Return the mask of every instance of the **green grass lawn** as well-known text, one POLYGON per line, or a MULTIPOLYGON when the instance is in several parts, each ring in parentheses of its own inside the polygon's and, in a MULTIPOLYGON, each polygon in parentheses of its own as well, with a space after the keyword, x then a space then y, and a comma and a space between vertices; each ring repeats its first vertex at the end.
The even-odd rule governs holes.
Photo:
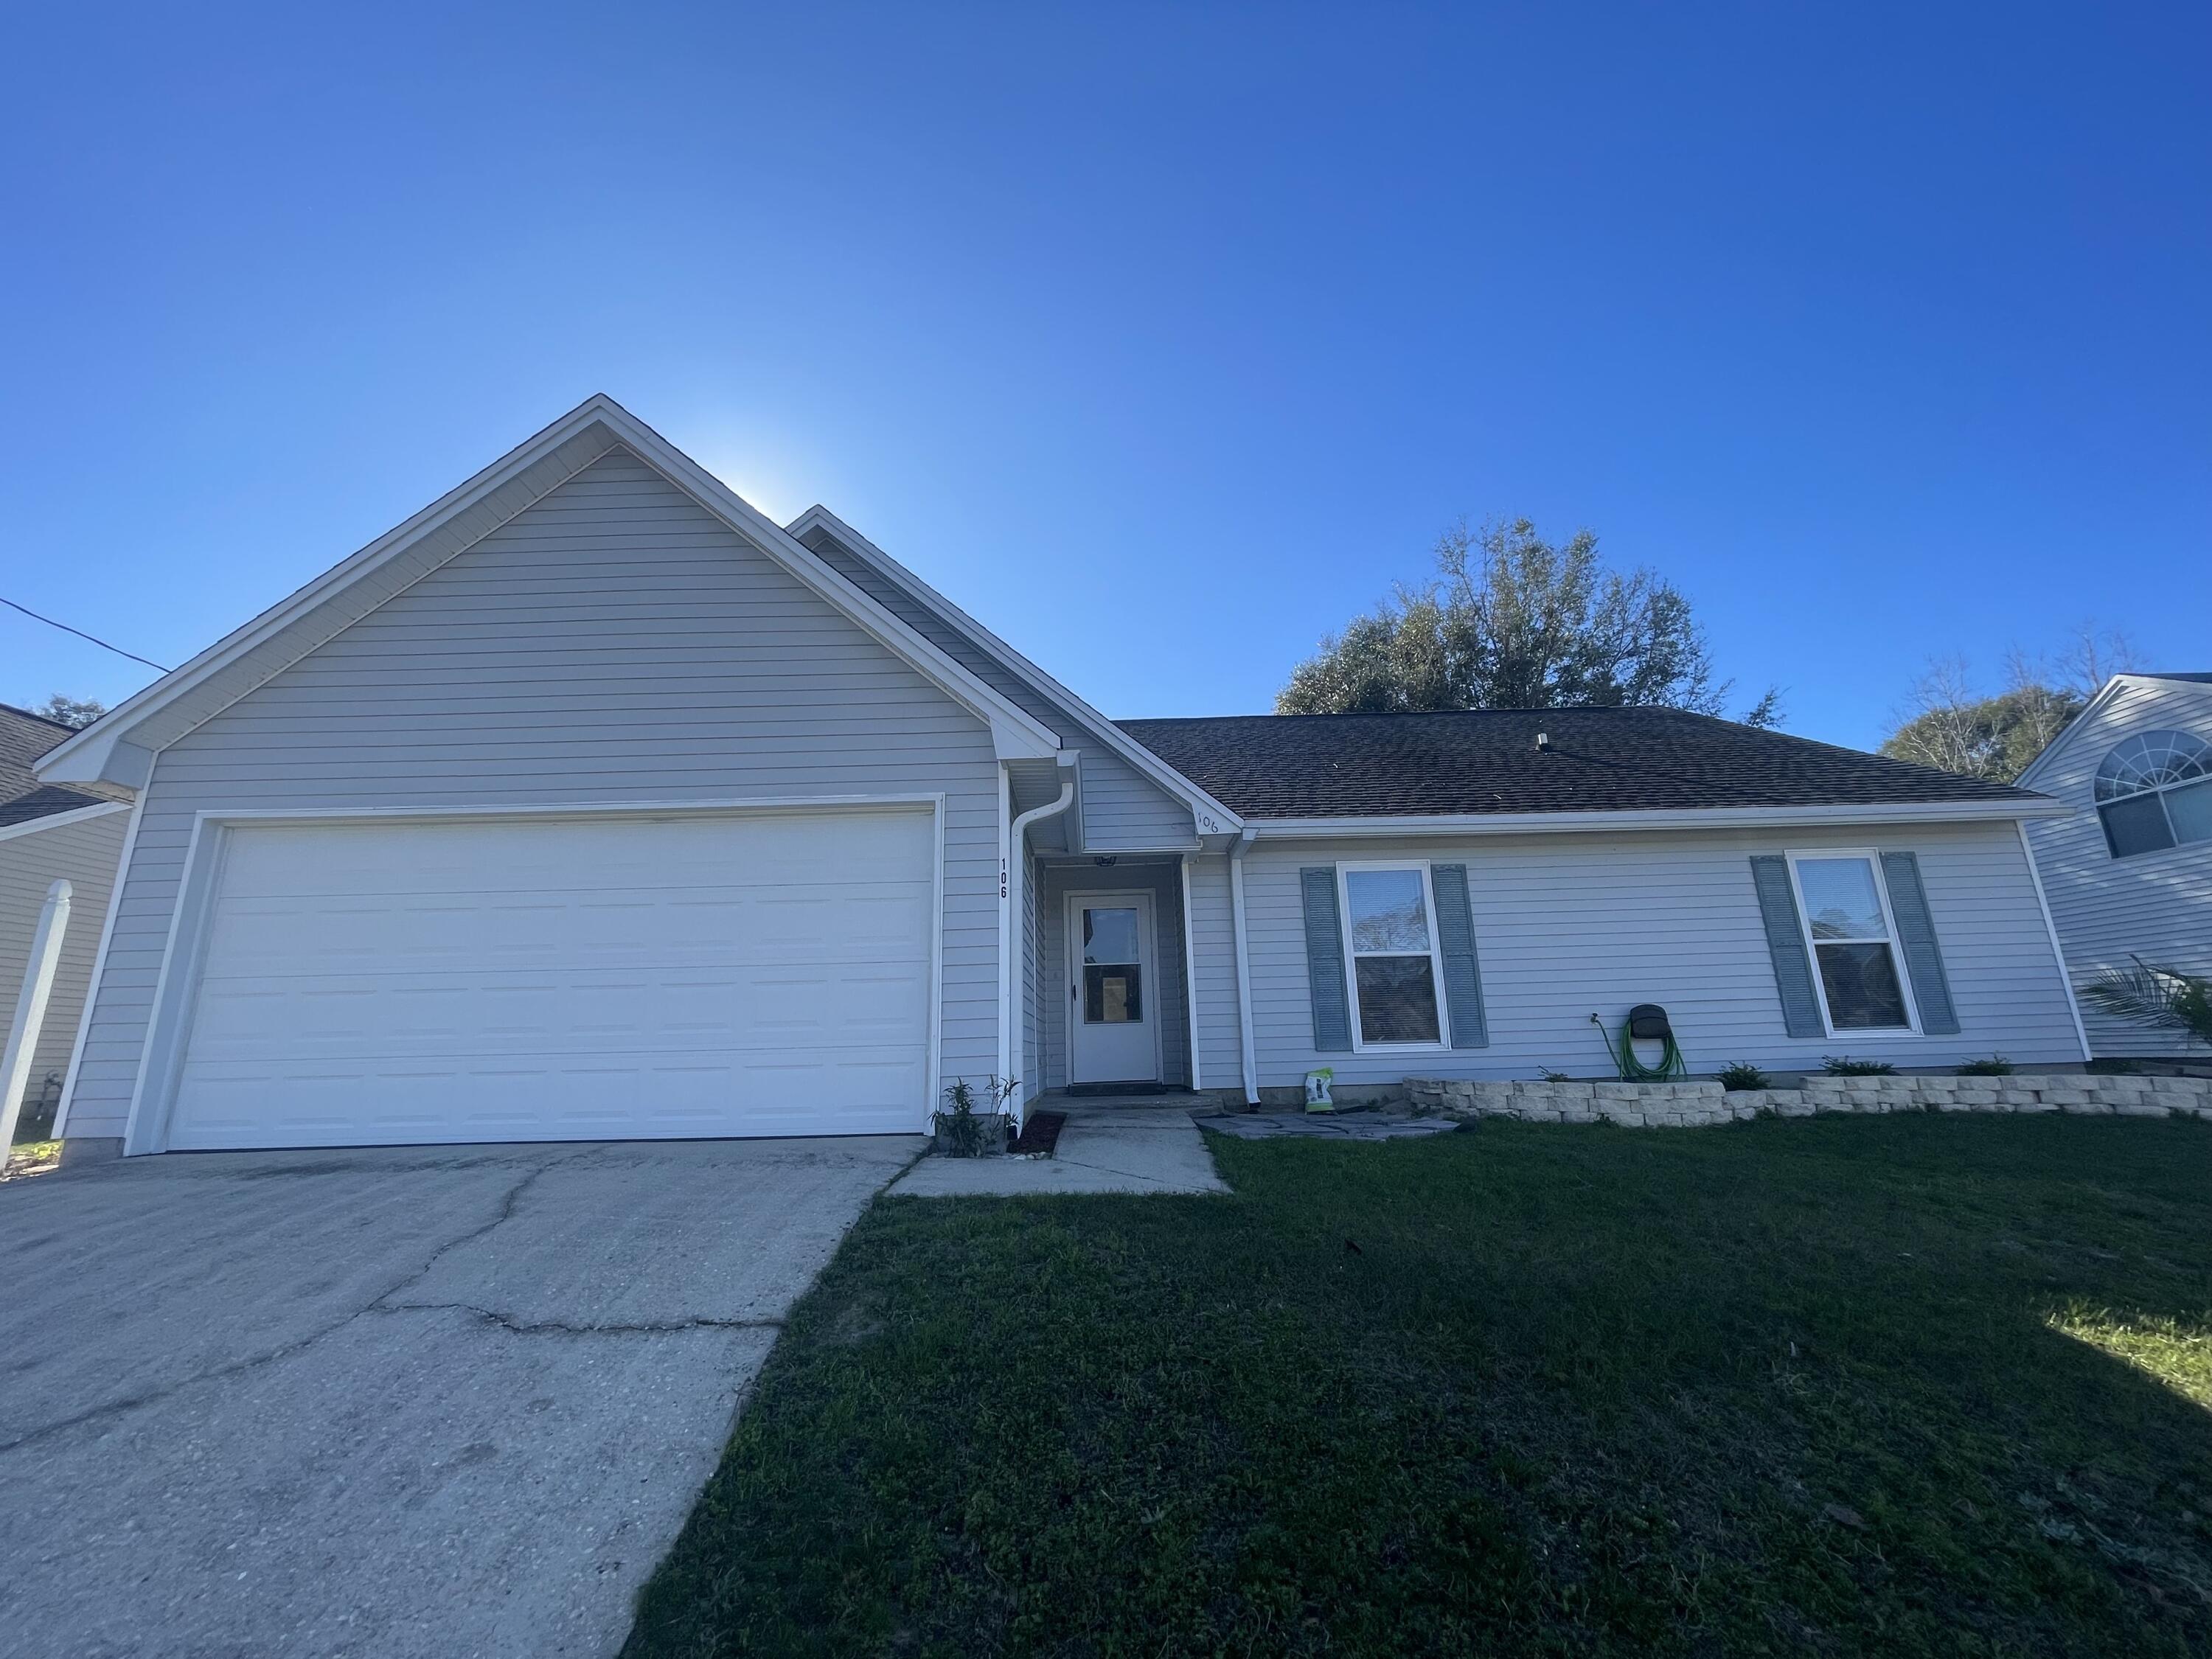
POLYGON ((1499 1123, 1425 1142, 1212 1142, 1233 1197, 882 1200, 793 1314, 695 1516, 642 1596, 632 1655, 1626 1653, 2203 1654, 2212 1642, 2212 1126, 2191 1121, 1911 1116, 1769 1121, 1681 1133, 1499 1123))

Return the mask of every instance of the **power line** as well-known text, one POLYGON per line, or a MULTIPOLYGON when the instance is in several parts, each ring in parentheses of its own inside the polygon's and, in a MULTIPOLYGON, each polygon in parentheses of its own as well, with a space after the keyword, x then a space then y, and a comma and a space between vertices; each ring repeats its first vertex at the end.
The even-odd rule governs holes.
POLYGON ((170 671, 161 665, 118 647, 82 630, 40 614, 10 599, 0 596, 0 603, 33 619, 75 635, 111 652, 165 673, 170 671))

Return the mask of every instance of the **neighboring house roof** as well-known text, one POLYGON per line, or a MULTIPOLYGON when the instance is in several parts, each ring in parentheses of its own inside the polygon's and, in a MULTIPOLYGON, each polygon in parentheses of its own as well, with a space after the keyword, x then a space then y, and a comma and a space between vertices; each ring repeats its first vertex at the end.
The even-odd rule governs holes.
POLYGON ((33 769, 35 761, 73 734, 76 728, 10 705, 0 703, 0 827, 19 823, 30 819, 105 804, 101 797, 54 785, 40 785, 33 769))
POLYGON ((2098 720, 2109 704, 2123 694, 2130 685, 2148 681, 2212 685, 2212 672, 2130 672, 2112 674, 2071 721, 2023 769, 2017 782, 2027 787, 2048 771, 2056 757, 2069 748, 2083 733, 2098 728, 2098 720))
POLYGON ((1124 730, 1249 819, 1473 816, 1616 811, 1680 811, 1831 805, 1886 806, 1940 804, 2008 809, 2042 800, 2030 792, 1682 711, 1656 708, 1583 708, 1533 710, 1135 720, 1118 722, 1124 730))

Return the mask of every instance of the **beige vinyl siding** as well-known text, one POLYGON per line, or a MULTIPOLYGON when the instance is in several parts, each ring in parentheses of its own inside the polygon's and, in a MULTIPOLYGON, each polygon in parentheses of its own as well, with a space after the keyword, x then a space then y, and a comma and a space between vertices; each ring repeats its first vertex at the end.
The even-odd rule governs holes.
POLYGON ((917 597, 868 561, 847 550, 825 527, 816 526, 803 542, 830 567, 981 679, 1058 733, 1064 746, 1080 750, 1080 808, 1085 847, 1096 851, 1195 849, 1197 843, 1192 811, 1145 777, 1127 762, 1090 737, 1068 710, 1048 698, 1026 679, 1012 672, 917 597))
POLYGON ((157 758, 72 1108, 72 1135, 121 1135, 194 815, 234 810, 551 804, 945 793, 942 1071, 981 1080, 996 1067, 998 774, 988 727, 625 450, 608 455, 171 746, 157 758))
MULTIPOLYGON (((2197 975, 2212 975, 2212 842, 2195 843, 2121 859, 2112 857, 2095 806, 2093 780, 2112 747, 2136 733, 2159 729, 2183 730, 2212 741, 2212 684, 2145 679, 2124 682, 2111 701, 2069 733, 2031 786, 2077 809, 2070 817, 2031 823, 2029 832, 2055 923, 2077 989, 2108 968, 2128 968, 2131 955, 2197 975)), ((2116 1019, 2085 1000, 2080 1009, 2094 1053, 2120 1058, 2205 1054, 2179 1035, 2116 1019)))
POLYGON ((128 811, 115 811, 0 840, 0 1043, 16 1006, 39 919, 53 882, 64 878, 71 883, 71 910, 24 1098, 29 1103, 58 1096, 45 1085, 49 1075, 65 1076, 79 1024, 98 940, 105 919, 129 819, 128 811))
MULTIPOLYGON (((1534 1077, 1545 1066, 1586 1078, 1612 1074, 1593 1011, 1614 1028, 1634 1003, 1654 1001, 1668 1007, 1692 1072, 1704 1074, 1737 1060, 1778 1070, 1818 1068, 1822 1054, 1847 1052, 1911 1066, 1939 1066, 1997 1051, 2021 1063, 2079 1061, 2080 1049, 2019 836, 2009 823, 1987 826, 1606 834, 1256 842, 1245 861, 1259 1081, 1267 1087, 1297 1085, 1308 1067, 1328 1064, 1341 1083, 1395 1082, 1411 1073, 1475 1078, 1534 1077), (1466 864, 1492 1045, 1481 1049, 1369 1054, 1315 1051, 1298 872, 1304 866, 1401 857, 1466 864), (1916 852, 1962 1029, 1954 1038, 1897 1034, 1794 1040, 1786 1035, 1748 863, 1751 854, 1826 846, 1916 852)), ((1206 998, 1206 1055, 1236 1041, 1234 1001, 1206 998)))
POLYGON ((1163 1082, 1188 1084, 1188 1004, 1183 979, 1185 958, 1180 893, 1174 864, 1120 865, 1105 870, 1086 862, 1074 866, 1045 866, 1041 896, 1037 951, 1040 1024, 1045 1088, 1062 1087, 1067 1083, 1067 1018, 1072 1002, 1066 917, 1069 896, 1079 893, 1135 891, 1152 895, 1158 963, 1148 999, 1160 1023, 1163 1082))

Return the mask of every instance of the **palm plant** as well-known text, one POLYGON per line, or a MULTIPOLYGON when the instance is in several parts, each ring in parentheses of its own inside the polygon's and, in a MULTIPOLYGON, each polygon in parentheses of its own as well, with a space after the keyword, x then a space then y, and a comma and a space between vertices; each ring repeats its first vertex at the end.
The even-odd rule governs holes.
POLYGON ((2212 980, 2191 976, 2169 967, 2147 963, 2135 957, 2131 969, 2108 969, 2082 988, 2082 994, 2101 1011, 2136 1024, 2184 1032, 2195 1041, 2212 1046, 2212 980))

